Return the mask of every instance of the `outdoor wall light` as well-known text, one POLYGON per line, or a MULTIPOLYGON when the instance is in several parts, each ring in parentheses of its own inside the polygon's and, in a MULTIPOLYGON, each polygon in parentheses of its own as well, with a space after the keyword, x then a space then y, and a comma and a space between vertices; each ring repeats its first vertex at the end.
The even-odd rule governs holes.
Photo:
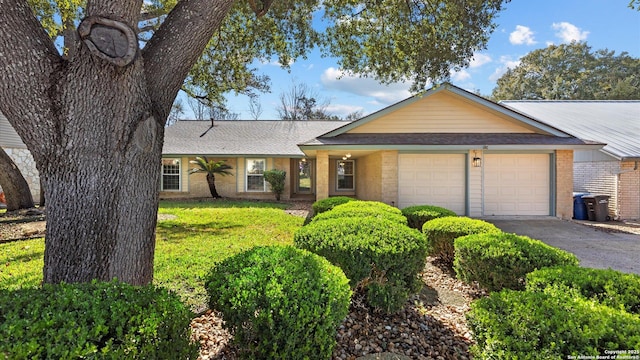
POLYGON ((345 156, 347 157, 345 158, 350 158, 351 156, 350 152, 349 154, 348 152, 345 156))
POLYGON ((482 165, 482 160, 479 156, 478 158, 476 151, 474 151, 474 156, 472 160, 472 166, 475 167, 481 167, 482 165))

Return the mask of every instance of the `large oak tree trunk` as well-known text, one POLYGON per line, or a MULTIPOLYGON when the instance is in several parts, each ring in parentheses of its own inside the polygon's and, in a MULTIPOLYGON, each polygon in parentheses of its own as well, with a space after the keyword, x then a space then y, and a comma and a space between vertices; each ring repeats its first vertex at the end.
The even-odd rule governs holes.
POLYGON ((0 186, 5 194, 7 209, 7 211, 12 211, 33 208, 34 204, 30 189, 27 182, 22 175, 20 171, 9 155, 0 147, 0 186))
MULTIPOLYGON (((233 1, 184 0, 179 3, 142 51, 138 50, 137 39, 133 41, 134 57, 125 62, 113 61, 107 56, 101 56, 78 38, 68 58, 61 57, 24 0, 0 0, 0 87, 0 108, 32 152, 41 176, 47 202, 47 230, 44 260, 44 281, 48 283, 119 279, 134 284, 146 284, 152 280, 162 143, 167 115, 185 77, 228 11, 233 1)), ((103 1, 88 1, 85 14, 134 30, 143 0, 103 1)), ((98 43, 106 37, 116 43, 125 37, 117 34, 113 39, 103 32, 90 39, 98 43)), ((119 53, 118 47, 109 48, 111 41, 101 43, 111 53, 119 53)), ((105 31, 105 26, 100 25, 98 31, 105 31)))

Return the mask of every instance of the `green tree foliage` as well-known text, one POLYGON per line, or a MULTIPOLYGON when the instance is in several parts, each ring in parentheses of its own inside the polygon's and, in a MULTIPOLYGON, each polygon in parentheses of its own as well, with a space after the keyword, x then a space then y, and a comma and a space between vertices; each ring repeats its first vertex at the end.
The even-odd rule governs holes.
POLYGON ((515 99, 520 100, 601 100, 640 99, 640 59, 631 57, 625 51, 619 55, 606 49, 594 51, 584 42, 573 42, 569 44, 551 45, 546 48, 533 51, 522 58, 520 64, 516 67, 507 71, 497 82, 497 86, 493 91, 492 97, 497 100, 515 99))
POLYGON ((215 174, 226 175, 234 175, 229 171, 233 168, 229 165, 225 164, 225 160, 218 161, 210 160, 203 156, 204 157, 198 157, 194 160, 190 161, 190 163, 196 165, 197 167, 190 169, 188 173, 190 174, 199 173, 206 173, 206 177, 210 192, 213 198, 217 198, 221 197, 218 193, 215 184, 215 174))
POLYGON ((270 184, 271 190, 275 195, 277 201, 279 201, 284 190, 285 189, 286 171, 277 169, 273 169, 271 170, 267 170, 263 172, 264 179, 270 184))

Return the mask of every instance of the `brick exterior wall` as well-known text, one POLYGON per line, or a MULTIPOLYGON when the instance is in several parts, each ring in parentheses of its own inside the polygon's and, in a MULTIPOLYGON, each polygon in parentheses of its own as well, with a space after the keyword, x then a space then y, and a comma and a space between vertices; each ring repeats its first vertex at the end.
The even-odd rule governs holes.
POLYGON ((618 206, 618 174, 621 170, 619 161, 590 161, 586 162, 578 162, 574 163, 574 178, 573 187, 575 192, 585 192, 597 195, 609 195, 609 214, 612 218, 616 219, 620 218, 618 206))
POLYGON ((555 167, 556 177, 556 216, 562 219, 571 219, 573 215, 573 150, 557 150, 555 154, 556 162, 555 167))
POLYGON ((640 164, 632 162, 621 162, 621 169, 618 180, 618 199, 619 217, 626 220, 633 219, 640 219, 640 168, 636 168, 636 166, 640 166, 640 164))
POLYGON ((382 175, 382 152, 376 152, 360 158, 356 159, 356 197, 361 200, 372 201, 381 201, 383 191, 381 179, 382 175))
POLYGON ((398 151, 381 151, 381 184, 382 192, 381 201, 389 205, 398 206, 398 151))
POLYGON ((328 151, 324 150, 318 150, 316 154, 316 200, 324 199, 329 197, 329 160, 328 151))

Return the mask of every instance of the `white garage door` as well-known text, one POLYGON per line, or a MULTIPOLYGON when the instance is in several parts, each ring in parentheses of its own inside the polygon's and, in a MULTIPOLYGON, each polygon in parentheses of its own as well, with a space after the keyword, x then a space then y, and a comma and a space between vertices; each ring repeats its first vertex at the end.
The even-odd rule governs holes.
POLYGON ((465 154, 400 154, 398 168, 398 188, 399 206, 401 208, 413 205, 435 205, 449 209, 460 215, 465 215, 465 154))
POLYGON ((546 154, 485 154, 483 161, 484 171, 484 216, 499 215, 550 215, 549 207, 550 187, 550 156, 546 154))

